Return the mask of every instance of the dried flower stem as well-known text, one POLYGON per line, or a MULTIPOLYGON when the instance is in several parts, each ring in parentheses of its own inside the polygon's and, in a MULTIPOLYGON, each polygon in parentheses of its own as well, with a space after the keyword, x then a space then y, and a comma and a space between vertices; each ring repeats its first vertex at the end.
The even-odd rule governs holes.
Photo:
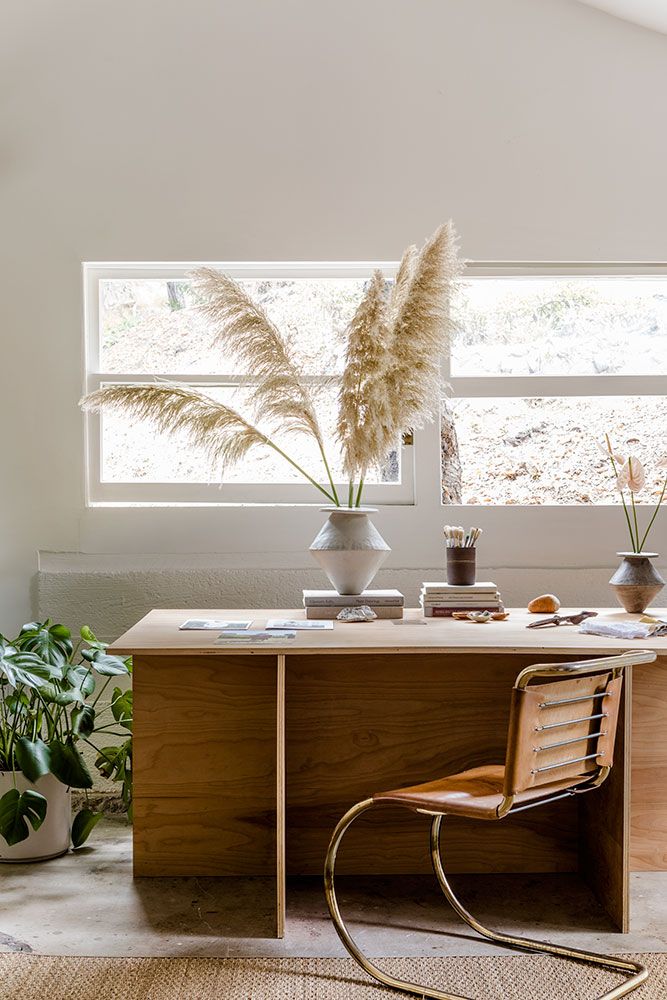
MULTIPOLYGON (((630 489, 631 500, 635 531, 635 537, 637 546, 636 551, 641 551, 639 544, 639 532, 635 496, 634 489, 630 489)), ((628 469, 631 480, 632 478, 632 461, 631 457, 628 457, 628 469)))
POLYGON ((295 461, 274 442, 269 438, 265 436, 265 444, 274 450, 290 464, 307 480, 313 485, 329 500, 337 506, 339 505, 339 501, 332 483, 331 482, 334 492, 334 497, 319 483, 312 477, 295 461))
POLYGON ((320 440, 318 443, 320 452, 327 475, 331 490, 333 494, 333 501, 337 507, 340 503, 338 495, 331 471, 324 448, 323 444, 320 440))
POLYGON ((252 448, 263 445, 273 450, 291 465, 332 503, 336 502, 332 495, 265 433, 248 421, 234 409, 219 402, 191 387, 169 382, 163 382, 152 385, 111 385, 100 388, 82 399, 80 405, 86 410, 98 411, 106 407, 130 412, 140 419, 150 419, 161 431, 172 434, 182 430, 194 444, 205 448, 212 462, 231 465, 242 459, 252 448))
POLYGON ((642 539, 639 551, 643 551, 643 548, 649 533, 659 511, 661 505, 665 496, 665 493, 667 489, 667 477, 663 484, 662 490, 655 510, 650 520, 647 528, 642 539))
POLYGON ((361 500, 364 484, 364 476, 360 477, 357 493, 356 496, 355 506, 360 508, 361 504, 361 500))
POLYGON ((610 440, 609 435, 605 434, 608 449, 609 457, 622 502, 625 515, 631 540, 633 551, 638 551, 637 547, 638 543, 635 539, 633 535, 632 527, 624 495, 623 490, 619 482, 619 476, 610 440))
POLYGON ((384 380, 384 372, 389 352, 389 327, 386 316, 385 279, 381 271, 376 270, 369 281, 364 294, 347 329, 347 343, 345 365, 339 391, 338 437, 342 447, 344 472, 354 481, 358 475, 363 476, 366 470, 377 462, 378 450, 382 449, 390 414, 384 380))
POLYGON ((322 435, 309 386, 305 383, 293 358, 289 343, 271 321, 262 306, 252 300, 239 283, 230 276, 212 268, 202 267, 191 273, 195 286, 203 298, 201 310, 208 320, 214 333, 216 343, 224 344, 244 360, 248 373, 248 380, 254 387, 251 401, 254 407, 256 420, 279 421, 287 432, 304 434, 315 439, 322 458, 332 495, 332 501, 338 506, 339 500, 326 454, 322 435))

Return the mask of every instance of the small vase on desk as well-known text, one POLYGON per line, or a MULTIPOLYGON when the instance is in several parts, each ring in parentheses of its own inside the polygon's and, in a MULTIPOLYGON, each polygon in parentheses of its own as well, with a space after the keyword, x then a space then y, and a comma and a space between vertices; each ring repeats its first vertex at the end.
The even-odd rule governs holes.
POLYGON ((622 562, 610 580, 610 584, 615 592, 617 599, 627 613, 643 613, 666 584, 660 574, 650 561, 659 554, 651 552, 617 552, 618 556, 622 557, 622 562))
POLYGON ((358 594, 366 590, 390 551, 389 546, 374 526, 368 515, 376 512, 377 508, 364 507, 350 508, 329 506, 321 508, 329 517, 311 545, 309 549, 339 594, 358 594))

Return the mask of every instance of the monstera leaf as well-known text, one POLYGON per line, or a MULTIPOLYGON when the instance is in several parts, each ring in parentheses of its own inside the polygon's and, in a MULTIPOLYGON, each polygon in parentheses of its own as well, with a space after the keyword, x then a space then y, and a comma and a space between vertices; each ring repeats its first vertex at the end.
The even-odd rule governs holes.
POLYGON ((133 711, 133 693, 131 689, 124 692, 119 688, 114 688, 111 704, 111 709, 115 720, 124 728, 131 732, 132 731, 133 711))
POLYGON ((96 711, 89 705, 80 705, 71 712, 71 723, 73 733, 86 737, 94 731, 96 711))
POLYGON ((70 630, 60 624, 52 624, 48 618, 44 623, 34 622, 28 623, 23 626, 15 643, 22 649, 35 653, 44 661, 58 667, 63 667, 71 655, 73 650, 70 630))
POLYGON ((49 744, 51 763, 51 772, 64 784, 69 787, 84 789, 92 787, 93 781, 84 760, 71 739, 66 741, 54 740, 49 744))
POLYGON ((12 846, 26 840, 30 833, 30 825, 33 830, 37 830, 45 819, 47 808, 47 801, 42 795, 31 789, 20 793, 16 788, 12 788, 0 798, 0 835, 4 838, 8 845, 12 846))
POLYGON ((129 662, 120 657, 109 654, 98 648, 83 650, 81 655, 89 662, 95 671, 102 675, 107 676, 126 675, 130 673, 129 662))
POLYGON ((3 677, 15 688, 22 685, 33 688, 41 688, 53 678, 58 673, 57 669, 42 660, 36 653, 23 651, 7 642, 5 638, 0 636, 0 678, 3 677))
POLYGON ((73 848, 77 848, 83 845, 96 825, 102 818, 103 814, 83 808, 76 816, 73 822, 71 832, 71 839, 73 848))
POLYGON ((17 740, 14 752, 19 767, 27 779, 32 782, 36 782, 40 778, 51 771, 51 756, 49 747, 40 739, 32 741, 26 737, 22 737, 17 740))
POLYGON ((66 672, 66 679, 72 687, 80 690, 85 697, 89 697, 95 692, 96 683, 94 675, 89 666, 79 665, 81 666, 71 667, 66 672))

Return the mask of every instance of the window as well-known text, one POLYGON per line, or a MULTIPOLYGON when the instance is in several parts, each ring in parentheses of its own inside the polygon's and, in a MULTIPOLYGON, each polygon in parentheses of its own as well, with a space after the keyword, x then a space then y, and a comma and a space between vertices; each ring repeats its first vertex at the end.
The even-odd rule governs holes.
MULTIPOLYGON (((236 360, 212 345, 212 336, 196 307, 193 290, 187 274, 195 265, 85 265, 84 269, 86 340, 86 392, 113 383, 147 383, 159 378, 185 382, 243 411, 249 391, 236 360)), ((116 411, 87 417, 87 483, 89 503, 319 503, 319 494, 274 452, 255 449, 244 462, 225 471, 223 479, 186 440, 157 433, 151 424, 138 422, 116 411)), ((330 266, 214 264, 234 276, 265 309, 278 328, 289 336, 294 352, 312 386, 337 483, 345 490, 335 436, 337 377, 343 369, 345 329, 356 308, 373 265, 330 266)), ((413 447, 405 443, 389 456, 384 468, 366 481, 363 502, 391 504, 413 503, 413 447)), ((318 480, 326 481, 317 447, 301 436, 276 441, 318 480)))
MULTIPOLYGON (((595 446, 609 430, 622 451, 629 441, 651 475, 646 502, 662 487, 656 460, 665 454, 662 437, 667 417, 667 266, 657 265, 470 264, 455 304, 460 325, 442 376, 449 387, 440 429, 435 422, 402 443, 365 490, 366 503, 437 506, 439 498, 445 503, 496 506, 617 504, 607 461, 595 446)), ((234 357, 223 357, 197 311, 187 274, 195 265, 85 264, 86 391, 114 382, 142 383, 164 378, 190 383, 242 409, 247 391, 234 357)), ((319 505, 319 495, 277 456, 257 450, 244 463, 226 471, 222 486, 201 455, 181 439, 159 436, 152 428, 115 413, 87 417, 87 485, 90 504, 301 503, 319 505)), ((330 443, 335 479, 345 489, 335 451, 336 377, 342 369, 345 329, 373 268, 380 265, 391 280, 394 264, 217 264, 242 282, 289 338, 317 396, 320 418, 330 443)), ((323 482, 318 454, 302 439, 292 438, 288 450, 323 482)))
POLYGON ((443 417, 443 437, 454 429, 459 448, 452 461, 443 459, 443 498, 469 504, 519 505, 619 503, 608 462, 595 445, 609 432, 622 452, 628 444, 645 463, 650 477, 644 501, 658 497, 664 474, 656 462, 665 455, 664 430, 667 423, 667 273, 655 267, 476 266, 464 284, 458 304, 460 329, 452 347, 448 374, 452 395, 443 417))

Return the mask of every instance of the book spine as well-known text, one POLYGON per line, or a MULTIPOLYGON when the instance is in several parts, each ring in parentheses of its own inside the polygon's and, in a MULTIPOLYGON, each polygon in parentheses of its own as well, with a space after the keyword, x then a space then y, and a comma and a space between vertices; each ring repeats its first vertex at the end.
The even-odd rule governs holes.
POLYGON ((383 599, 365 599, 352 595, 348 598, 343 595, 338 599, 320 599, 314 600, 304 598, 303 605, 307 608, 336 608, 366 606, 374 608, 379 607, 391 607, 404 606, 404 598, 399 597, 383 599))
POLYGON ((494 612, 503 610, 502 605, 481 605, 474 607, 427 607, 423 609, 425 617, 451 617, 454 612, 463 612, 468 613, 472 611, 487 611, 494 612))
POLYGON ((496 592, 492 594, 484 594, 473 597, 472 596, 446 595, 437 596, 425 595, 421 595, 420 599, 423 603, 440 604, 456 603, 464 604, 471 603, 490 602, 500 600, 500 594, 496 592))
POLYGON ((480 591, 470 592, 468 589, 458 590, 451 589, 446 591, 420 591, 421 595, 428 598, 448 598, 459 597, 467 599, 471 599, 495 595, 500 592, 497 588, 480 591))
POLYGON ((420 601, 419 603, 426 608, 475 608, 482 604, 502 604, 500 597, 483 597, 478 601, 420 601))
POLYGON ((489 599, 495 599, 498 595, 499 591, 489 591, 487 592, 472 594, 459 594, 450 592, 446 593, 421 593, 420 597, 425 600, 438 601, 456 600, 467 601, 489 599))
POLYGON ((484 586, 470 585, 463 585, 459 586, 455 585, 444 587, 425 587, 424 585, 420 588, 423 593, 430 594, 440 594, 449 595, 457 593, 468 594, 472 595, 476 594, 493 593, 499 589, 497 585, 491 584, 485 584, 484 586))

